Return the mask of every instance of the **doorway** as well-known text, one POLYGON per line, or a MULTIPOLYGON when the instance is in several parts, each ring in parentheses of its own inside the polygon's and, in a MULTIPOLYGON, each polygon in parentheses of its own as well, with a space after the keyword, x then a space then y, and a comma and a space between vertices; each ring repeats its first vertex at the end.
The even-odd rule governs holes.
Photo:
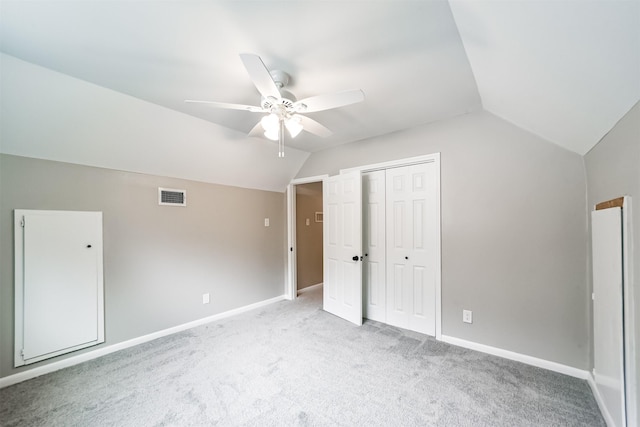
POLYGON ((322 286, 323 280, 323 187, 322 181, 296 185, 296 273, 297 294, 322 286))
MULTIPOLYGON (((329 175, 319 175, 310 177, 292 180, 287 189, 287 276, 285 292, 285 298, 292 300, 296 299, 299 291, 298 286, 298 268, 305 268, 305 261, 302 262, 303 265, 298 266, 298 245, 297 241, 298 227, 297 200, 298 187, 303 187, 307 184, 319 184, 321 193, 322 193, 322 182, 329 175)), ((320 212, 319 221, 323 220, 322 207, 317 211, 313 210, 313 216, 309 215, 303 215, 300 219, 302 225, 300 229, 303 234, 306 234, 306 220, 309 219, 309 228, 313 227, 316 232, 319 228, 321 235, 323 231, 323 222, 316 223, 316 212, 320 212)), ((317 274, 311 273, 305 271, 302 272, 304 283, 300 289, 312 289, 311 286, 317 285, 321 282, 311 283, 318 278, 317 274)), ((322 204, 322 198, 320 198, 320 207, 322 204)), ((320 265, 322 269, 322 259, 320 265)), ((305 257, 304 251, 302 256, 305 257)), ((320 254, 322 257, 322 250, 320 254)))

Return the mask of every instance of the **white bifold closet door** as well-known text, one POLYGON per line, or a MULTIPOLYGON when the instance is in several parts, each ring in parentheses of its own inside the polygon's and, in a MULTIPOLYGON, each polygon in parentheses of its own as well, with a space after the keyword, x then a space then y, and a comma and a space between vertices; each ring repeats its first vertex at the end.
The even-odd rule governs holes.
POLYGON ((386 322, 386 237, 385 232, 386 226, 385 221, 386 201, 385 170, 379 170, 362 174, 363 184, 363 245, 364 257, 363 268, 364 300, 363 309, 365 318, 381 322, 386 322))
POLYGON ((104 341, 103 287, 102 270, 102 212, 82 212, 15 210, 16 290, 15 349, 15 366, 27 364, 96 344, 104 341))
POLYGON ((362 325, 363 306, 362 301, 362 182, 360 171, 349 173, 327 178, 323 181, 323 199, 324 221, 323 233, 324 245, 324 275, 323 306, 324 310, 358 325, 362 325))
POLYGON ((386 169, 386 322, 392 325, 435 336, 436 328, 436 303, 437 219, 436 167, 432 162, 408 166, 386 169))

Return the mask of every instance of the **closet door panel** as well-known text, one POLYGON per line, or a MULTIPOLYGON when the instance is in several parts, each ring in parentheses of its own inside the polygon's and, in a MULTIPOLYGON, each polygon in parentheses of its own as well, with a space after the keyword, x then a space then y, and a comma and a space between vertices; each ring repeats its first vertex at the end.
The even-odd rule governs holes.
POLYGON ((381 170, 363 174, 363 250, 364 254, 363 265, 364 302, 363 306, 365 318, 382 322, 386 322, 386 239, 385 235, 386 231, 385 216, 386 204, 385 171, 381 170))
POLYGON ((362 324, 363 303, 362 290, 362 266, 360 262, 362 254, 362 179, 359 171, 326 178, 323 185, 323 209, 325 213, 324 242, 324 285, 326 289, 323 299, 323 309, 333 314, 358 325, 362 324))
POLYGON ((387 317, 390 324, 435 336, 435 280, 436 258, 435 236, 437 224, 435 224, 437 204, 435 188, 434 164, 426 163, 387 170, 387 206, 392 207, 388 210, 387 225, 387 238, 392 244, 387 247, 388 268, 398 269, 402 265, 403 274, 388 274, 387 279, 388 293, 387 291, 388 304, 387 317))

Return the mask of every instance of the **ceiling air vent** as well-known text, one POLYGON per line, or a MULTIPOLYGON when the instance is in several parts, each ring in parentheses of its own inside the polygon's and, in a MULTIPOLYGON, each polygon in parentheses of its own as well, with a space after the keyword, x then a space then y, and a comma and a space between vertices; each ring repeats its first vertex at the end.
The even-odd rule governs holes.
POLYGON ((162 188, 159 187, 158 190, 159 201, 159 205, 182 206, 186 206, 186 190, 162 188))

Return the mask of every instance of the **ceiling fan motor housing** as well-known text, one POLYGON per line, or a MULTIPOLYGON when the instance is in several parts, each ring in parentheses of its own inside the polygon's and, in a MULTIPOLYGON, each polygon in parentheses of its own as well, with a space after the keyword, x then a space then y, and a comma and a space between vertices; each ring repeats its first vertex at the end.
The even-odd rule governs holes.
POLYGON ((279 106, 283 107, 287 110, 293 109, 296 99, 293 95, 286 91, 281 91, 281 98, 277 99, 272 97, 262 98, 262 102, 261 105, 263 109, 271 111, 279 106))
POLYGON ((289 83, 290 77, 286 72, 279 70, 271 70, 270 74, 274 82, 279 89, 281 89, 287 85, 289 83))

